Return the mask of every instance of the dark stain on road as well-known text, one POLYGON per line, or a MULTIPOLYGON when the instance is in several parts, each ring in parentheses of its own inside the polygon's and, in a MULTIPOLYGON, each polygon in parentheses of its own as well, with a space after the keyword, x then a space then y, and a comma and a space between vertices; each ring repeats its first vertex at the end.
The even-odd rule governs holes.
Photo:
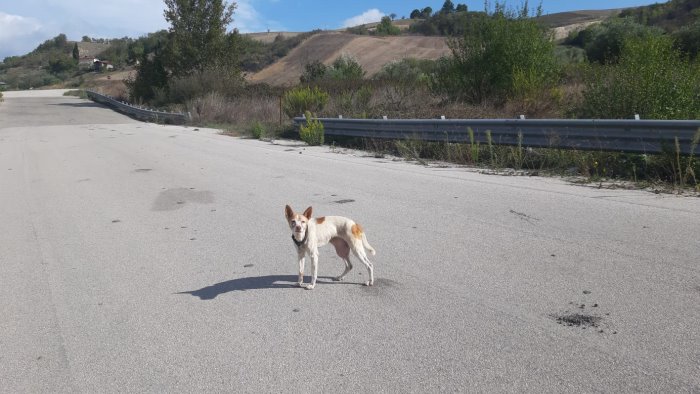
POLYGON ((179 209, 185 206, 189 203, 204 204, 210 204, 214 203, 214 194, 210 191, 196 191, 186 188, 176 188, 174 189, 168 189, 161 192, 153 203, 152 210, 155 211, 169 211, 179 209))
POLYGON ((600 322, 601 322, 602 318, 597 316, 587 314, 579 313, 570 313, 568 314, 558 315, 554 316, 558 323, 569 326, 582 327, 582 328, 589 327, 598 327, 600 322))
POLYGON ((510 212, 518 217, 522 220, 534 225, 536 221, 540 221, 540 219, 530 216, 524 213, 518 212, 511 209, 510 212))
POLYGON ((344 199, 340 200, 334 201, 334 203, 341 204, 343 204, 355 202, 355 200, 351 199, 344 199))
POLYGON ((137 169, 133 171, 136 173, 144 173, 152 171, 152 169, 148 168, 140 168, 142 169, 137 169))

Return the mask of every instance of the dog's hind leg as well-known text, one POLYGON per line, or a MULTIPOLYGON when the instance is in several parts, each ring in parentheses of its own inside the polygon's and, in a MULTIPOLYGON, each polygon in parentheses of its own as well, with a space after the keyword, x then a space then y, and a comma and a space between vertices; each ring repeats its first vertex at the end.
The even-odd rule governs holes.
POLYGON ((341 281, 346 275, 353 267, 352 263, 350 262, 349 257, 350 248, 345 240, 336 237, 331 239, 330 242, 335 248, 337 255, 344 261, 345 265, 345 269, 343 273, 337 277, 334 278, 335 281, 341 281))
POLYGON ((353 250, 354 255, 366 266, 368 271, 369 279, 365 284, 367 286, 371 286, 374 284, 373 265, 371 261, 368 258, 361 242, 355 244, 353 250))
POLYGON ((350 261, 349 257, 345 257, 347 258, 343 258, 343 260, 345 264, 345 268, 344 272, 340 275, 332 279, 335 281, 342 281, 345 276, 352 270, 353 266, 351 262, 350 261))

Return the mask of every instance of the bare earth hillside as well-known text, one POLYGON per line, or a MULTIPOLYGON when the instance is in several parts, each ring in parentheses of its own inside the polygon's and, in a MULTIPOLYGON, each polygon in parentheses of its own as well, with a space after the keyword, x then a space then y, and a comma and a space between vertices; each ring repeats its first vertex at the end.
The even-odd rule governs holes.
POLYGON ((292 85, 298 83, 299 79, 306 64, 318 60, 329 66, 340 54, 350 55, 355 58, 362 66, 369 77, 381 70, 382 66, 392 61, 406 58, 429 59, 437 59, 450 53, 445 37, 407 36, 378 37, 372 36, 363 36, 337 32, 328 32, 314 35, 295 48, 285 57, 257 73, 248 75, 248 80, 252 82, 262 82, 274 85, 292 85))

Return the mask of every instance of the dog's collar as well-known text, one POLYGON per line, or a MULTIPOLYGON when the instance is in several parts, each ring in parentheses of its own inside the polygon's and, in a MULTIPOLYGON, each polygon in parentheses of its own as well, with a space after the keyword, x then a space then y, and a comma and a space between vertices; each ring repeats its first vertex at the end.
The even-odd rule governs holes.
POLYGON ((297 241, 293 234, 292 235, 291 237, 297 248, 301 248, 302 245, 306 243, 308 236, 308 229, 307 229, 304 237, 301 241, 297 241))

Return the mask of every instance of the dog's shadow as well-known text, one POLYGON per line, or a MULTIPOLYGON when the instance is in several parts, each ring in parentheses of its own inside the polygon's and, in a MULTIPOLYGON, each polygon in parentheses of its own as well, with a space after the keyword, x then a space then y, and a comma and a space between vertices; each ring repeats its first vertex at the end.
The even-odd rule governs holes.
MULTIPOLYGON (((298 276, 293 275, 270 275, 266 276, 250 277, 234 279, 214 284, 197 290, 180 292, 175 294, 189 294, 197 297, 201 300, 211 300, 222 294, 235 291, 240 291, 264 289, 281 289, 298 288, 297 283, 298 276)), ((331 277, 317 277, 317 285, 333 283, 346 283, 344 282, 334 282, 331 277)), ((310 283, 310 277, 305 277, 305 283, 310 283)))

